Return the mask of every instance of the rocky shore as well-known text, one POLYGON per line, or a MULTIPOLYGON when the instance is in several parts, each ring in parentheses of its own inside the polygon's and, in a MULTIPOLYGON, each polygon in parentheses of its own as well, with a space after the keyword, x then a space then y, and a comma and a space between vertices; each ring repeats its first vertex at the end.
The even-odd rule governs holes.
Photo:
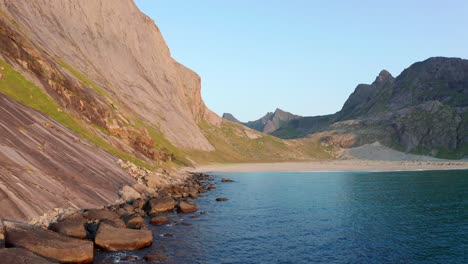
MULTIPOLYGON (((5 263, 52 263, 93 263, 96 252, 105 251, 128 251, 141 249, 150 246, 153 242, 153 235, 147 223, 156 226, 168 224, 173 221, 164 214, 168 212, 176 212, 180 214, 196 212, 198 209, 193 199, 197 199, 200 194, 216 188, 213 177, 202 173, 172 172, 161 169, 155 172, 140 168, 131 163, 118 160, 119 164, 133 176, 138 182, 132 186, 123 186, 119 193, 120 198, 113 204, 94 209, 55 209, 51 212, 25 223, 0 219, 0 255, 3 260, 16 260, 5 263)), ((154 262, 163 261, 165 257, 158 252, 152 252, 143 258, 148 262, 154 262)))

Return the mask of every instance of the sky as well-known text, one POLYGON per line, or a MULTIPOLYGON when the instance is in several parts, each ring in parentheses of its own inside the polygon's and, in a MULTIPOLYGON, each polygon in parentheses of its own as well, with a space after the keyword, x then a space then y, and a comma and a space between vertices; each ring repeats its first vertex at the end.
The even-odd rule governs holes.
POLYGON ((346 100, 359 83, 372 83, 380 71, 385 69, 395 76, 415 62, 435 56, 468 58, 468 0, 423 0, 361 1, 335 0, 320 1, 308 0, 234 0, 230 1, 210 0, 135 0, 142 11, 153 19, 161 31, 175 59, 198 73, 202 79, 202 95, 207 106, 218 114, 229 112, 242 121, 256 120, 265 114, 278 108, 303 116, 330 114, 339 111, 346 100))

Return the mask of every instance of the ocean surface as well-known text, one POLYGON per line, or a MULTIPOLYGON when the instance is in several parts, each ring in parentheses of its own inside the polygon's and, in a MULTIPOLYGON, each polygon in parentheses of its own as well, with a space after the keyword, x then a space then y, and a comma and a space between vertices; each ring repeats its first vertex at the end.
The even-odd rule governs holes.
POLYGON ((468 263, 468 170, 460 171, 372 172, 364 172, 224 173, 214 174, 218 182, 223 177, 234 179, 235 183, 217 183, 217 189, 204 195, 196 201, 201 212, 188 215, 169 215, 180 223, 162 227, 151 227, 156 238, 153 247, 134 253, 117 253, 101 256, 102 263, 136 263, 117 260, 123 255, 134 254, 140 258, 150 251, 157 251, 167 256, 167 263, 328 263, 468 263), (215 202, 216 197, 229 198, 228 202, 215 202))

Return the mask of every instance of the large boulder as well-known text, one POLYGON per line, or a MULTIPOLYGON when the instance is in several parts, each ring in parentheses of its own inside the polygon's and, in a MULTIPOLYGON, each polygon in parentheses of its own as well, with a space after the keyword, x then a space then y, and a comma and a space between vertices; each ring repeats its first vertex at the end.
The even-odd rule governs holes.
POLYGON ((95 244, 100 247, 104 249, 109 251, 132 250, 136 250, 147 247, 151 245, 153 241, 153 236, 151 231, 147 230, 140 230, 120 228, 116 228, 109 225, 105 223, 101 223, 98 229, 95 239, 95 244))
POLYGON ((6 243, 15 247, 20 247, 25 248, 39 255, 58 262, 65 263, 91 263, 93 260, 94 246, 92 242, 73 238, 38 227, 22 223, 10 221, 4 221, 6 232, 6 243))
POLYGON ((125 216, 123 219, 125 222, 127 228, 134 229, 142 229, 145 225, 145 223, 144 218, 137 214, 132 214, 134 215, 125 216))
POLYGON ((189 213, 196 212, 198 210, 195 203, 188 201, 180 201, 177 208, 179 213, 189 213))
POLYGON ((42 257, 38 256, 31 252, 27 250, 20 248, 3 248, 5 249, 0 249, 0 263, 11 264, 19 263, 24 264, 50 264, 55 263, 57 262, 52 262, 42 257))
POLYGON ((84 213, 83 214, 84 217, 89 220, 113 220, 118 219, 120 218, 118 214, 116 212, 105 209, 92 209, 94 210, 89 210, 84 213))
POLYGON ((85 226, 86 222, 87 224, 87 219, 86 219, 79 213, 75 214, 67 217, 61 221, 50 224, 49 229, 56 232, 69 236, 78 238, 83 239, 87 237, 87 234, 85 226))
POLYGON ((176 205, 175 201, 170 197, 168 196, 162 196, 164 197, 160 197, 152 199, 148 202, 148 207, 149 209, 148 214, 154 214, 166 212, 173 211, 176 205))

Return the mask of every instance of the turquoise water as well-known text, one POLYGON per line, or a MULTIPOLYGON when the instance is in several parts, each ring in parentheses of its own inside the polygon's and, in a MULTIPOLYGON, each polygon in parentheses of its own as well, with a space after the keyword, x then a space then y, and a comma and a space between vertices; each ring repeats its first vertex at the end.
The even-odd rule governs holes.
POLYGON ((152 248, 168 255, 168 263, 385 263, 468 263, 468 171, 429 171, 425 172, 377 172, 291 173, 218 173, 216 178, 229 177, 237 182, 231 183, 218 183, 218 188, 202 197, 197 202, 201 211, 207 212, 199 215, 172 216, 193 225, 168 226, 161 228, 153 228, 157 240, 152 248), (229 202, 215 202, 216 197, 230 198, 229 202), (172 237, 160 237, 166 233, 171 233, 172 237))

